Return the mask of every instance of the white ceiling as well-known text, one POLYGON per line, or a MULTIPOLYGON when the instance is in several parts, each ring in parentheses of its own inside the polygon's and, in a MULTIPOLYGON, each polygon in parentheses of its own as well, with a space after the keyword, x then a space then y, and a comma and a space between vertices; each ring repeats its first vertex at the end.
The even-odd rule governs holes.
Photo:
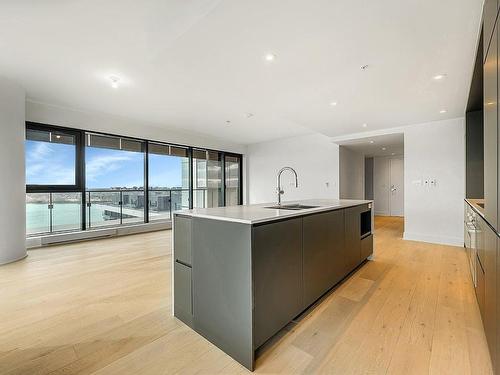
POLYGON ((361 138, 346 141, 338 142, 339 145, 344 146, 351 150, 362 154, 368 157, 374 157, 398 155, 404 155, 404 133, 399 133, 397 134, 391 134, 361 138))
POLYGON ((0 0, 0 74, 19 80, 26 88, 30 99, 79 109, 97 111, 209 134, 240 143, 250 143, 318 131, 331 137, 361 131, 361 123, 368 123, 368 130, 463 116, 471 73, 482 5, 482 0, 201 0, 0 0), (112 74, 121 76, 121 88, 111 89, 108 77, 112 74), (265 53, 273 53, 278 57, 272 63, 263 59, 265 53), (433 75, 446 73, 448 78, 439 82, 432 80, 433 75), (339 103, 334 108, 328 104, 333 100, 339 103), (364 72, 359 68, 366 64, 370 65, 364 72))

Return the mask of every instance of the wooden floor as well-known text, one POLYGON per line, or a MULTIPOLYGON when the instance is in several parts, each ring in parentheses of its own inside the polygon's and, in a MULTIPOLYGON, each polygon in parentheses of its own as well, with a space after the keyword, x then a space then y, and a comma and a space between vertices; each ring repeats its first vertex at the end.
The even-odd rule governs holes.
MULTIPOLYGON (((218 373, 235 374, 248 372, 218 349, 171 316, 171 264, 170 231, 159 232, 55 247, 31 251, 27 259, 0 268, 0 374, 213 374, 218 373)), ((491 369, 478 309, 469 278, 465 254, 462 248, 427 244, 402 240, 402 220, 398 218, 376 218, 375 257, 309 312, 281 332, 265 349, 257 361, 256 373, 399 374, 490 374, 491 369)))

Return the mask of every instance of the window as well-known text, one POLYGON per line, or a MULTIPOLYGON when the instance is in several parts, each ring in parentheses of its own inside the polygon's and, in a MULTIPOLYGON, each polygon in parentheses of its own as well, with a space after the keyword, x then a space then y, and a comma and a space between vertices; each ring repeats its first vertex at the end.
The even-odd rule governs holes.
POLYGON ((173 211, 198 207, 216 207, 241 203, 241 156, 217 151, 85 131, 26 122, 26 223, 28 236, 42 235, 60 232, 74 231, 171 219, 173 211))
POLYGON ((87 133, 85 136, 86 140, 85 157, 87 216, 87 227, 91 228, 108 226, 127 223, 137 223, 144 222, 144 207, 145 203, 144 186, 144 142, 136 140, 110 136, 87 133))
POLYGON ((222 156, 219 152, 194 149, 193 152, 193 208, 205 208, 223 206, 223 200, 222 196, 223 192, 222 179, 222 156))
POLYGON ((77 190, 80 184, 80 180, 77 170, 79 152, 81 148, 79 142, 79 133, 54 129, 48 129, 41 126, 32 125, 27 127, 26 134, 25 148, 26 162, 26 183, 29 190, 50 190, 54 187, 63 190, 77 190))
POLYGON ((148 143, 148 152, 149 194, 149 221, 170 219, 173 211, 189 208, 189 167, 188 148, 156 143, 148 143))
POLYGON ((241 182, 240 177, 241 170, 240 163, 241 158, 238 156, 226 155, 225 158, 225 205, 228 206, 237 205, 241 204, 240 199, 241 194, 240 189, 241 182))

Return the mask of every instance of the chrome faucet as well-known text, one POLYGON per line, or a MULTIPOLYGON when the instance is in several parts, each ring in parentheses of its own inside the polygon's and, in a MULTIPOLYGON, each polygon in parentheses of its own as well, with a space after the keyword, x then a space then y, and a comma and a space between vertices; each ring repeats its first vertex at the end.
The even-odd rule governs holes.
POLYGON ((278 200, 277 204, 281 206, 281 195, 285 193, 282 189, 281 184, 281 174, 286 170, 288 170, 292 172, 295 176, 295 186, 297 189, 298 185, 298 178, 297 173, 293 168, 289 167, 284 167, 278 172, 277 179, 277 190, 278 200))

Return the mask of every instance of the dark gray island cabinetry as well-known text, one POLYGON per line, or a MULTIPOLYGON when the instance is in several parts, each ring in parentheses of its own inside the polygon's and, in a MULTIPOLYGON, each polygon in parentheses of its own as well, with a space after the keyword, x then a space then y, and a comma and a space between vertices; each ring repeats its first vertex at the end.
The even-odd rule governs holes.
POLYGON ((249 369, 253 371, 255 351, 264 343, 305 310, 370 256, 373 252, 371 201, 345 200, 310 200, 301 203, 309 207, 301 210, 274 209, 267 205, 238 206, 182 211, 174 214, 173 258, 174 282, 174 315, 249 369))

